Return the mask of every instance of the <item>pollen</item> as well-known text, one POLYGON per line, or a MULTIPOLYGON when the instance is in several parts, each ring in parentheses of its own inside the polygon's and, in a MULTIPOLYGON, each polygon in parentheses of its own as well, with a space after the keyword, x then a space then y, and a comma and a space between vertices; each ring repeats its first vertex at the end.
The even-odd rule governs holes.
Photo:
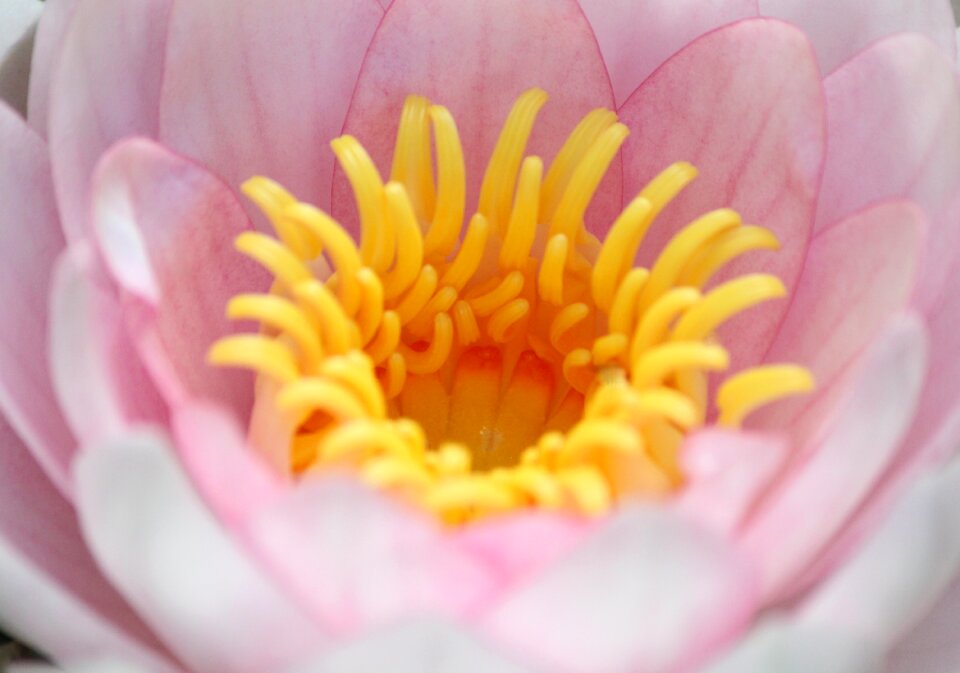
POLYGON ((692 165, 680 162, 664 168, 621 212, 600 242, 584 228, 585 212, 629 131, 610 110, 596 109, 582 118, 548 167, 525 149, 547 94, 535 88, 521 95, 511 110, 488 163, 475 210, 468 210, 464 153, 451 112, 419 96, 408 96, 401 114, 389 180, 385 181, 360 142, 349 135, 332 140, 331 147, 353 190, 360 227, 358 242, 333 218, 263 176, 250 179, 242 188, 272 224, 276 235, 248 232, 236 238, 236 249, 267 269, 274 281, 265 293, 237 295, 226 308, 229 318, 259 323, 258 333, 227 336, 211 346, 208 360, 215 365, 247 368, 257 373, 257 398, 250 433, 270 450, 280 469, 295 479, 320 470, 347 470, 455 525, 522 509, 544 509, 599 516, 626 500, 667 498, 684 483, 681 450, 685 435, 708 422, 737 428, 756 409, 814 388, 809 371, 791 364, 762 365, 729 375, 730 356, 717 335, 724 322, 756 305, 785 297, 785 286, 774 276, 759 273, 717 280, 725 264, 747 252, 778 249, 777 237, 763 227, 744 224, 736 211, 718 208, 677 232, 648 269, 634 264, 640 245, 659 214, 698 174, 692 165))

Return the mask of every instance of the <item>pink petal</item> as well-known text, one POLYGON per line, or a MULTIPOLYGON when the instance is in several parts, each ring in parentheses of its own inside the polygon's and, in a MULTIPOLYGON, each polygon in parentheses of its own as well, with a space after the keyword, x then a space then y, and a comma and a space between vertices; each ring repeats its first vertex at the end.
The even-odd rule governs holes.
POLYGON ((622 104, 633 91, 666 60, 688 43, 718 27, 739 19, 757 16, 757 0, 647 0, 639 2, 635 0, 578 0, 595 33, 614 91, 617 104, 622 104))
POLYGON ((4 419, 0 417, 0 527, 0 621, 6 629, 56 659, 63 660, 97 656, 107 651, 137 661, 149 662, 155 671, 166 672, 172 670, 159 643, 102 576, 80 535, 74 510, 40 470, 26 448, 4 419))
MULTIPOLYGON (((103 288, 92 275, 89 250, 74 249, 62 254, 54 272, 51 292, 49 366, 57 398, 71 429, 81 445, 97 442, 123 433, 128 425, 140 422, 165 422, 166 408, 143 369, 125 326, 121 309, 112 288, 103 288)), ((74 444, 72 442, 67 460, 72 461, 74 444)))
POLYGON ((958 577, 938 601, 936 605, 924 619, 906 634, 894 649, 888 658, 888 667, 885 673, 955 673, 960 667, 960 640, 956 636, 956 626, 957 616, 960 612, 960 577, 958 577))
POLYGON ((830 139, 815 229, 820 232, 877 201, 901 198, 913 200, 925 210, 930 227, 928 249, 917 297, 925 309, 939 293, 949 267, 960 249, 960 172, 960 89, 952 63, 939 48, 917 35, 903 35, 881 41, 856 57, 825 80, 830 139))
POLYGON ((723 542, 662 509, 626 507, 577 549, 508 596, 483 619, 490 635, 518 652, 558 671, 601 673, 627 671, 657 672, 695 669, 697 664, 741 630, 753 611, 753 583, 740 559, 723 542))
MULTIPOLYGON (((454 3, 437 0, 395 0, 373 40, 363 66, 346 120, 345 131, 360 139, 384 175, 389 171, 399 117, 405 96, 415 92, 449 108, 457 123, 465 155, 467 175, 467 216, 475 209, 484 170, 502 125, 515 99, 527 88, 540 87, 553 97, 540 114, 526 154, 550 160, 580 118, 594 107, 613 107, 613 94, 591 29, 575 0, 462 0, 454 3)), ((614 162, 589 214, 597 222, 609 224, 619 206, 620 178, 618 162, 614 162)), ((333 193, 334 213, 341 221, 354 222, 352 195, 340 171, 333 193)))
POLYGON ((89 200, 88 183, 99 156, 118 139, 135 134, 155 135, 157 128, 159 89, 162 77, 163 51, 170 0, 147 0, 132 3, 127 0, 85 0, 77 6, 53 73, 51 84, 48 135, 53 163, 53 172, 64 228, 70 241, 79 240, 89 234, 86 218, 89 200))
POLYGON ((0 303, 6 315, 0 323, 0 408, 20 435, 24 437, 34 454, 56 485, 66 493, 70 493, 69 464, 75 443, 59 409, 51 384, 46 355, 48 295, 53 262, 64 244, 58 221, 45 145, 12 110, 0 103, 0 198, 4 206, 4 219, 0 229, 0 303))
POLYGON ((253 515, 246 528, 250 543, 294 593, 304 599, 324 622, 340 632, 360 630, 413 614, 432 613, 462 615, 494 590, 492 579, 482 565, 459 549, 430 516, 370 490, 348 476, 318 477, 302 482, 272 505, 253 515))
POLYGON ((44 6, 39 0, 8 0, 0 6, 0 101, 5 102, 20 113, 25 115, 28 91, 30 68, 30 55, 32 51, 37 21, 44 6))
POLYGON ((147 363, 166 397, 174 404, 193 396, 213 398, 230 407, 242 418, 246 418, 252 405, 253 382, 251 374, 211 367, 206 362, 206 352, 216 339, 234 331, 224 313, 229 298, 240 292, 263 290, 270 285, 265 273, 233 249, 233 239, 251 225, 230 189, 209 172, 148 140, 134 139, 121 143, 106 154, 98 167, 92 186, 94 224, 104 258, 117 281, 129 293, 149 305, 137 319, 143 322, 136 326, 142 347, 149 351, 147 363))
POLYGON ((801 617, 805 622, 834 628, 889 646, 908 628, 926 614, 960 569, 960 466, 955 465, 944 472, 933 472, 918 481, 883 523, 879 530, 858 551, 854 558, 820 588, 802 608, 801 617))
POLYGON ((846 390, 833 416, 821 430, 812 446, 801 451, 804 461, 791 472, 759 510, 744 532, 743 547, 763 568, 764 595, 769 599, 778 595, 792 579, 807 566, 841 528, 870 491, 895 455, 916 408, 926 368, 926 335, 922 325, 913 316, 903 316, 885 331, 863 356, 855 377, 846 390))
POLYGON ((155 433, 142 432, 90 449, 76 463, 80 517, 88 542, 108 577, 183 662, 197 673, 246 673, 280 670, 318 652, 328 642, 325 633, 272 584, 257 565, 225 533, 197 497, 182 472, 168 443, 155 433))
MULTIPOLYGON (((790 291, 794 287, 805 256, 819 180, 824 141, 822 100, 819 77, 810 47, 802 33, 780 22, 765 19, 746 20, 701 37, 667 62, 637 89, 620 111, 633 133, 624 147, 625 197, 634 195, 664 168, 677 161, 689 161, 698 167, 701 176, 674 201, 654 225, 641 251, 641 261, 650 262, 680 228, 709 211, 728 206, 740 212, 745 221, 770 228, 783 244, 779 253, 744 258, 730 266, 730 275, 747 270, 767 272, 779 276, 790 291)), ((732 350, 734 366, 759 360, 787 306, 784 300, 766 304, 727 324, 720 337, 732 350)))
POLYGON ((366 634, 345 644, 313 663, 298 667, 288 673, 406 673, 511 673, 532 673, 529 669, 502 657, 486 644, 480 642, 457 626, 446 622, 429 619, 418 619, 366 634))
MULTIPOLYGON (((815 236, 811 242, 803 271, 778 335, 765 358, 767 362, 795 362, 811 369, 820 390, 825 390, 889 319, 907 304, 914 286, 918 267, 918 256, 922 254, 924 214, 909 202, 892 202, 872 207, 815 236)), ((787 427, 791 419, 812 403, 807 397, 777 405, 758 420, 758 426, 777 430, 787 427)))
POLYGON ((79 0, 44 0, 44 8, 37 29, 34 49, 30 66, 30 78, 28 100, 28 119, 31 125, 37 132, 46 137, 48 128, 49 103, 51 82, 56 64, 68 29, 79 0))
POLYGON ((333 170, 333 156, 326 144, 341 132, 345 115, 367 47, 384 11, 375 0, 299 0, 279 4, 271 0, 236 3, 229 0, 194 0, 175 4, 166 51, 167 64, 161 103, 161 138, 172 147, 209 165, 234 188, 253 175, 266 175, 282 184, 300 198, 328 209, 333 170))
POLYGON ((946 0, 873 0, 869 3, 857 2, 837 2, 833 0, 759 0, 761 14, 779 18, 795 23, 809 35, 816 49, 821 68, 825 73, 830 72, 873 42, 883 37, 899 33, 913 32, 922 33, 939 45, 950 58, 955 58, 956 49, 954 21, 950 3, 946 0))
POLYGON ((676 502, 676 506, 690 518, 724 535, 732 535, 740 526, 753 506, 785 463, 790 447, 786 439, 778 436, 710 429, 693 434, 683 443, 683 466, 686 483, 676 502))

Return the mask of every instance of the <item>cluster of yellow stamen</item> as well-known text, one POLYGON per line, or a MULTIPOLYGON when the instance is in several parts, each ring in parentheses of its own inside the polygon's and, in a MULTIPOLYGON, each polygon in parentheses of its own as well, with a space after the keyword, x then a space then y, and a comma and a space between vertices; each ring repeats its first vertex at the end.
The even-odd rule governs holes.
MULTIPOLYGON (((626 496, 659 497, 676 488, 683 479, 677 454, 685 434, 708 419, 708 373, 727 370, 730 357, 714 336, 725 320, 759 303, 785 295, 783 284, 770 274, 745 275, 704 290, 724 264, 747 251, 778 248, 777 239, 765 228, 743 225, 737 212, 724 209, 706 214, 675 235, 649 270, 633 266, 640 243, 659 212, 697 175, 691 165, 679 162, 665 169, 622 211, 601 244, 584 229, 584 213, 628 132, 609 109, 590 112, 573 131, 546 172, 540 158, 523 154, 546 93, 536 88, 521 95, 510 113, 485 172, 477 209, 462 232, 466 211, 466 168, 457 128, 449 111, 415 95, 407 98, 400 123, 390 179, 386 184, 358 140, 346 135, 330 144, 353 189, 360 221, 360 245, 331 217, 260 176, 243 187, 271 221, 278 237, 244 232, 235 247, 267 268, 276 280, 268 294, 239 295, 227 306, 230 318, 260 322, 261 333, 226 337, 212 346, 209 359, 216 364, 251 368, 260 375, 257 415, 288 431, 287 468, 293 473, 336 467, 354 469, 372 484, 397 492, 453 523, 520 508, 537 507, 601 513, 626 496)), ((808 371, 791 364, 751 368, 724 380, 716 396, 717 422, 735 427, 756 407, 813 388, 808 371)))

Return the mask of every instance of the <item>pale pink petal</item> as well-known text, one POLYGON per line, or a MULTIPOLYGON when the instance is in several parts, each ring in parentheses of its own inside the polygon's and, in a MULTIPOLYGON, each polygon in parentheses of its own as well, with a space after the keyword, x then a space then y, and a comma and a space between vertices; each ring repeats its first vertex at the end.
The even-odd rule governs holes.
POLYGON ((37 28, 36 37, 30 68, 30 76, 27 117, 31 126, 46 138, 48 127, 50 89, 54 69, 75 9, 80 0, 45 0, 43 12, 37 28))
POLYGON ((0 225, 0 302, 5 316, 0 322, 0 408, 28 444, 55 484, 66 493, 70 493, 69 464, 75 443, 59 409, 51 384, 46 354, 48 299, 52 266, 64 243, 57 216, 45 145, 12 110, 0 102, 0 200, 4 205, 3 221, 0 225))
POLYGON ((754 606, 754 582, 740 558, 725 543, 666 510, 627 506, 584 542, 580 547, 506 597, 483 618, 488 634, 526 657, 565 672, 603 673, 690 670, 738 634, 750 617, 754 606))
POLYGON ((286 673, 393 673, 533 673, 528 669, 508 660, 455 625, 442 621, 422 619, 404 622, 399 625, 365 634, 307 665, 296 667, 286 673))
POLYGON ((49 107, 48 132, 54 177, 64 229, 70 241, 76 241, 89 235, 87 220, 89 199, 88 188, 90 177, 101 154, 118 139, 131 135, 155 135, 157 130, 159 90, 163 70, 163 46, 171 0, 144 0, 132 3, 127 0, 83 0, 76 8, 52 77, 49 107))
POLYGON ((469 553, 483 559, 484 564, 495 574, 501 584, 509 586, 533 576, 571 550, 596 527, 594 521, 577 517, 547 514, 542 512, 524 513, 478 522, 457 532, 457 543, 469 553))
POLYGON ((5 629, 51 656, 61 660, 95 656, 108 651, 117 655, 154 664, 157 671, 170 671, 162 647, 100 573, 81 536, 74 511, 36 465, 26 447, 0 416, 0 539, 0 621, 5 629))
POLYGON ((215 340, 234 331, 224 314, 229 298, 243 291, 265 291, 270 283, 264 271, 233 249, 233 239, 251 225, 231 190, 205 169, 145 139, 130 139, 110 150, 98 166, 92 186, 94 226, 105 261, 122 288, 147 304, 135 319, 138 336, 150 352, 147 363, 165 396, 175 405, 187 397, 201 396, 218 400, 245 419, 252 405, 253 377, 249 373, 212 367, 206 363, 206 353, 215 340))
MULTIPOLYGON (((825 390, 889 319, 907 304, 914 287, 923 243, 924 213, 909 202, 892 202, 872 207, 815 236, 811 242, 803 271, 778 335, 764 359, 769 362, 795 362, 811 370, 820 390, 825 390)), ((771 408, 758 419, 757 426, 773 430, 787 427, 791 419, 811 404, 810 398, 798 398, 771 408)))
POLYGON ((230 0, 195 0, 175 3, 166 52, 167 63, 161 102, 161 139, 170 146, 207 164, 235 188, 252 175, 265 175, 285 186, 300 198, 328 209, 334 158, 327 142, 339 135, 365 52, 384 11, 375 0, 301 0, 280 3, 270 0, 237 3, 230 0))
POLYGON ((795 23, 809 35, 816 49, 821 68, 825 74, 831 71, 878 39, 898 33, 915 32, 923 34, 940 46, 949 57, 954 58, 956 50, 954 19, 949 0, 873 0, 867 2, 824 0, 758 0, 761 14, 779 18, 795 23))
POLYGON ((937 47, 918 35, 903 35, 880 41, 825 79, 830 140, 815 228, 820 232, 877 201, 901 198, 912 200, 925 210, 929 224, 929 243, 917 298, 925 309, 938 294, 950 264, 956 259, 960 238, 960 209, 956 205, 960 188, 960 89, 951 60, 937 47))
POLYGON ((718 27, 739 19, 756 16, 758 0, 578 0, 591 25, 598 43, 613 87, 617 104, 621 105, 635 89, 668 58, 694 39, 718 27))
POLYGON ((90 449, 77 461, 78 509, 87 540, 108 577, 183 662, 197 673, 249 673, 280 670, 320 651, 328 640, 323 631, 287 597, 283 595, 226 533, 192 490, 169 444, 157 434, 145 431, 90 449))
POLYGON ((801 451, 802 460, 764 503, 743 534, 743 547, 762 567, 764 595, 768 599, 775 597, 808 565, 849 519, 893 459, 916 408, 926 369, 926 332, 918 320, 908 315, 896 320, 864 354, 853 379, 841 398, 833 416, 815 437, 813 445, 801 451))
POLYGON ((703 669, 701 673, 877 673, 881 668, 882 652, 874 644, 831 629, 803 624, 781 618, 769 618, 756 627, 729 652, 720 657, 711 665, 703 669))
POLYGON ((765 491, 788 457, 789 445, 785 437, 712 429, 707 429, 691 436, 683 443, 682 456, 685 484, 676 501, 676 506, 692 519, 724 535, 732 535, 744 521, 751 508, 765 491))
MULTIPOLYGON (((633 131, 624 148, 625 197, 632 197, 651 179, 675 161, 689 161, 699 169, 701 175, 664 212, 653 225, 639 255, 644 263, 654 260, 677 230, 711 210, 728 207, 739 211, 746 222, 767 227, 779 238, 783 248, 775 254, 749 255, 731 265, 729 273, 762 271, 778 275, 791 291, 802 267, 813 217, 824 144, 821 85, 813 55, 804 35, 788 25, 768 19, 745 20, 701 37, 671 59, 641 85, 620 111, 623 119, 633 131)), ((786 301, 770 302, 730 322, 721 332, 721 340, 733 351, 734 367, 758 361, 786 308, 786 301)))
POLYGON ((901 640, 888 657, 888 663, 885 673, 955 673, 960 667, 960 641, 957 637, 957 621, 960 614, 960 577, 958 577, 938 601, 934 609, 901 640))
MULTIPOLYGON (((475 210, 482 176, 501 127, 515 99, 528 88, 541 87, 552 97, 540 114, 526 153, 550 160, 581 117, 595 107, 613 107, 613 95, 595 39, 581 10, 574 0, 463 0, 451 3, 440 0, 395 0, 376 34, 365 60, 344 129, 361 140, 384 175, 389 171, 395 136, 404 98, 414 92, 449 108, 457 123, 465 155, 467 174, 467 217, 475 210)), ((614 161, 590 212, 592 220, 608 225, 620 204, 620 163, 614 161)), ((343 221, 355 221, 349 187, 339 170, 334 190, 335 215, 343 221)))
MULTIPOLYGON (((90 252, 82 249, 74 249, 62 255, 53 272, 50 312, 49 368, 57 398, 71 429, 82 446, 124 433, 126 426, 139 421, 165 422, 167 410, 142 367, 124 323, 122 311, 111 287, 105 287, 93 277, 90 252)), ((72 461, 74 444, 70 444, 68 459, 72 461)))
POLYGON ((944 471, 929 473, 915 483, 882 524, 877 532, 858 550, 853 558, 814 593, 801 609, 800 617, 804 622, 841 630, 889 647, 908 629, 926 615, 960 569, 960 463, 944 471))
POLYGON ((428 515, 372 490, 348 475, 320 477, 316 476, 287 491, 277 502, 252 515, 247 527, 249 542, 296 594, 308 602, 315 614, 343 634, 417 613, 464 614, 496 589, 489 572, 448 538, 437 521, 428 515))
POLYGON ((36 25, 43 6, 39 0, 8 0, 0 6, 0 101, 4 102, 22 114, 26 113, 30 68, 30 58, 33 48, 36 25))

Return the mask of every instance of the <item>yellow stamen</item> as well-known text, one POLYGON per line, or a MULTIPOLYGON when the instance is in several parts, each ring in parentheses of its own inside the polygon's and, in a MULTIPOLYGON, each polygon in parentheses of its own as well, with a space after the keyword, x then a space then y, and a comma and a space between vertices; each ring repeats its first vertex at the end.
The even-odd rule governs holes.
MULTIPOLYGON (((450 111, 419 96, 407 97, 400 121, 389 181, 385 183, 359 140, 345 135, 330 144, 353 190, 362 231, 358 245, 334 219, 262 176, 246 181, 242 190, 265 212, 278 238, 248 231, 237 238, 235 247, 273 274, 269 293, 237 295, 226 308, 230 319, 258 321, 262 334, 226 336, 212 346, 207 359, 215 365, 248 368, 271 383, 254 422, 292 429, 289 458, 290 472, 351 468, 366 482, 421 505, 452 526, 518 509, 546 508, 599 516, 627 498, 663 498, 683 484, 682 440, 713 414, 708 376, 730 367, 721 325, 757 304, 785 296, 785 286, 774 276, 748 273, 703 291, 724 265, 747 252, 777 249, 777 239, 763 227, 742 225, 738 213, 724 209, 709 212, 675 234, 649 270, 634 265, 639 247, 661 211, 696 177, 696 168, 681 161, 663 170, 627 206, 600 243, 585 233, 584 214, 629 131, 609 110, 593 110, 577 125, 547 170, 539 157, 524 155, 546 93, 536 88, 522 95, 507 118, 485 173, 475 212, 467 212, 465 159, 457 128, 450 111)), ((813 389, 810 373, 792 364, 747 369, 721 382, 715 401, 718 423, 737 427, 756 408, 813 389)))

